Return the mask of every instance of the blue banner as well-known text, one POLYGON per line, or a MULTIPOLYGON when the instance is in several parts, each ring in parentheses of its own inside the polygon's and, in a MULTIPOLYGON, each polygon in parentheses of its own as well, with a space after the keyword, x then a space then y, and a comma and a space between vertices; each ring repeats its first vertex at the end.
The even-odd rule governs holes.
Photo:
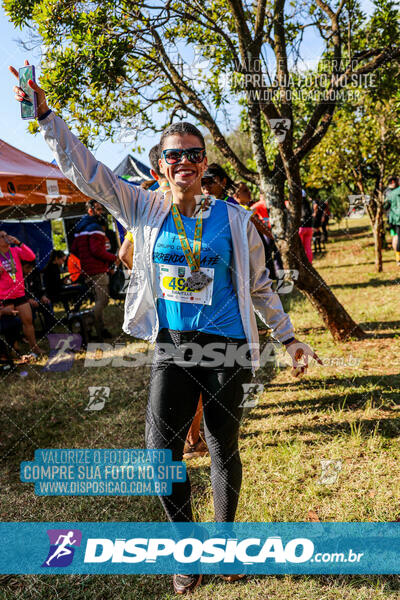
POLYGON ((51 222, 47 220, 45 221, 38 221, 14 222, 0 221, 0 229, 6 230, 8 234, 16 237, 32 249, 36 256, 36 263, 40 271, 45 267, 49 260, 53 245, 51 226, 51 222))
POLYGON ((86 574, 215 573, 274 574, 400 574, 400 523, 184 523, 124 522, 92 523, 0 523, 1 546, 0 551, 0 574, 86 574))

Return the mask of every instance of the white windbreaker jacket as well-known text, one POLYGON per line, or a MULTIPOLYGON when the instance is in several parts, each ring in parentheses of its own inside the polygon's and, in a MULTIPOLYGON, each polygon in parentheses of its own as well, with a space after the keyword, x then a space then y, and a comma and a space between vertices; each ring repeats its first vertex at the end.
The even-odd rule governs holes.
MULTIPOLYGON (((96 160, 92 154, 71 132, 63 120, 52 112, 44 119, 39 122, 40 130, 53 153, 60 169, 84 194, 101 202, 123 226, 132 232, 134 243, 134 253, 132 274, 126 297, 123 330, 132 336, 154 342, 158 332, 159 324, 156 306, 156 270, 152 259, 154 245, 163 222, 170 210, 171 200, 157 192, 149 191, 130 185, 117 177, 108 167, 96 160)), ((272 331, 273 337, 282 343, 295 336, 289 316, 284 312, 279 296, 272 289, 268 271, 265 265, 264 249, 260 237, 250 220, 251 212, 228 202, 227 206, 233 245, 233 257, 231 266, 233 285, 238 298, 239 308, 243 326, 251 351, 253 372, 259 365, 259 339, 254 310, 272 331)))

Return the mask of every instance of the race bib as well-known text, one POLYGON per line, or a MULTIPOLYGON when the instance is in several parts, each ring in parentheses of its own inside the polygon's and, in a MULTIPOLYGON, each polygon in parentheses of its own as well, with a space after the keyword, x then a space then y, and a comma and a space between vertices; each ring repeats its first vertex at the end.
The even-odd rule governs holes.
POLYGON ((158 264, 158 285, 157 296, 162 299, 195 304, 211 305, 212 301, 213 284, 214 280, 214 269, 201 267, 202 272, 208 275, 212 280, 206 287, 198 291, 190 291, 187 289, 186 278, 190 276, 191 272, 189 266, 158 264))

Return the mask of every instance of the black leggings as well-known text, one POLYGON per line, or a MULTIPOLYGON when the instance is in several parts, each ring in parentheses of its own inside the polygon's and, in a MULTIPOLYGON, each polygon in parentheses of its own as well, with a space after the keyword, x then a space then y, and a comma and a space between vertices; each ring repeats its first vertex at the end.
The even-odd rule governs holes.
POLYGON ((323 220, 321 224, 321 227, 323 232, 323 236, 324 242, 327 242, 328 240, 328 229, 327 231, 328 220, 323 220))
POLYGON ((400 252, 400 225, 391 225, 391 227, 395 232, 396 237, 397 235, 396 252, 400 252))
MULTIPOLYGON (((221 336, 194 332, 169 332, 163 328, 158 336, 152 372, 146 419, 146 448, 159 449, 171 449, 173 461, 181 461, 185 439, 196 412, 200 393, 202 397, 206 440, 211 458, 211 481, 213 492, 215 520, 229 522, 234 521, 241 486, 242 470, 238 447, 239 426, 242 415, 243 385, 251 380, 251 369, 239 366, 235 361, 234 366, 209 367, 196 365, 192 366, 177 365, 171 355, 160 353, 160 343, 173 343, 178 349, 184 343, 189 341, 203 346, 208 343, 225 341, 238 345, 245 344, 247 340, 230 340, 221 336)), ((172 495, 159 497, 169 520, 177 522, 193 522, 191 503, 191 488, 189 478, 184 482, 172 484, 172 495)))

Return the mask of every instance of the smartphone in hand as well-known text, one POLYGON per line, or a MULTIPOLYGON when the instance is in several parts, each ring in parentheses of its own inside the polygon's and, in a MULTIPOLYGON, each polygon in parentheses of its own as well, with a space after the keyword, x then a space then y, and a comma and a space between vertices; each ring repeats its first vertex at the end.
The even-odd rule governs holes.
POLYGON ((32 119, 37 117, 37 95, 28 84, 29 79, 36 81, 35 76, 35 69, 34 65, 30 65, 19 68, 19 87, 27 94, 27 98, 24 98, 21 103, 21 119, 32 119))

